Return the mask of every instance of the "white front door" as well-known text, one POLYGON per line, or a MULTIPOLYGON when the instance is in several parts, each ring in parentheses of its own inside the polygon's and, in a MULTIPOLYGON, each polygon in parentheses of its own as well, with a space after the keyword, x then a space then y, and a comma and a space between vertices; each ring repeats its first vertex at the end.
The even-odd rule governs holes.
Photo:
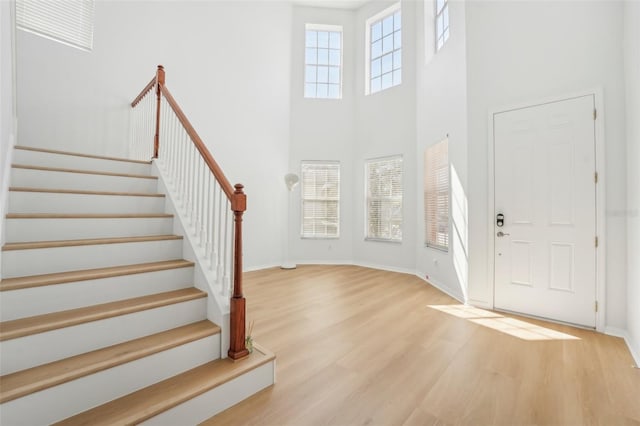
POLYGON ((508 310, 595 328, 596 274, 596 208, 594 95, 589 95, 570 99, 498 113, 494 115, 495 212, 494 217, 495 261, 495 308, 508 310), (498 226, 498 214, 504 215, 503 226, 498 226))

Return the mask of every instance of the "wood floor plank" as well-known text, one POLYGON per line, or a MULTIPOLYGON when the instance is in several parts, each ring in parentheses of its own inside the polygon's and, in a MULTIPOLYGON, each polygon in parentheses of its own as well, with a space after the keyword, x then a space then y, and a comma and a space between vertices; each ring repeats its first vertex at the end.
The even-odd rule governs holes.
POLYGON ((101 159, 115 161, 136 163, 145 164, 151 164, 151 161, 134 160, 116 157, 102 156, 80 153, 65 151, 40 148, 23 146, 15 146, 15 149, 48 153, 64 155, 81 157, 88 158, 101 159))
POLYGON ((8 291, 41 286, 58 284, 81 281, 114 277, 118 276, 152 272, 178 268, 193 267, 195 263, 182 259, 112 267, 83 270, 22 277, 9 278, 0 280, 0 291, 8 291))
POLYGON ((120 213, 114 214, 92 213, 8 213, 6 216, 7 219, 107 219, 130 218, 138 218, 142 219, 149 218, 173 218, 173 214, 161 213, 120 213))
POLYGON ((204 320, 199 322, 176 328, 90 352, 14 373, 0 377, 0 403, 2 403, 104 370, 191 342, 209 336, 220 333, 220 328, 211 322, 204 320))
POLYGON ((203 365, 171 378, 75 416, 57 423, 56 426, 78 426, 85 425, 90 426, 130 425, 140 423, 187 400, 195 397, 235 378, 244 373, 271 361, 275 358, 274 354, 258 345, 254 345, 254 352, 246 358, 236 362, 227 359, 217 360, 203 365))
POLYGON ((7 243, 2 248, 3 251, 19 250, 38 249, 76 246, 130 243, 156 241, 173 240, 182 239, 182 236, 174 235, 153 235, 151 236, 127 237, 96 238, 92 239, 69 240, 49 241, 25 242, 7 243))
POLYGON ((160 293, 113 302, 36 316, 8 321, 0 323, 0 341, 7 340, 61 328, 145 310, 205 297, 208 295, 194 287, 160 293))
POLYGON ((165 197, 165 194, 158 193, 136 192, 125 192, 103 191, 95 191, 71 189, 45 188, 23 187, 10 187, 9 192, 23 192, 44 193, 67 194, 92 195, 115 196, 147 197, 156 197, 161 198, 165 197))
POLYGON ((13 164, 12 168, 18 169, 22 169, 44 171, 61 172, 66 173, 87 174, 118 177, 135 178, 156 180, 159 178, 156 176, 145 175, 135 174, 130 174, 110 172, 92 170, 72 169, 67 168, 47 167, 31 165, 17 164, 13 164))
POLYGON ((244 274, 248 321, 255 320, 254 337, 278 355, 278 383, 206 421, 204 425, 432 425, 631 425, 640 423, 640 370, 632 367, 633 360, 622 339, 579 328, 467 307, 414 276, 351 266, 303 265, 294 270, 269 269, 244 274))

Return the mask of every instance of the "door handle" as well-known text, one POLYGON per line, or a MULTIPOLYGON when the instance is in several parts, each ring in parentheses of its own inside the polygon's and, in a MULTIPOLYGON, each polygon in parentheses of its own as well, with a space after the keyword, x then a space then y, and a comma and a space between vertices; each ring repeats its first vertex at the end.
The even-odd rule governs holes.
POLYGON ((498 231, 496 235, 499 237, 507 236, 511 235, 509 233, 505 233, 501 231, 498 231))

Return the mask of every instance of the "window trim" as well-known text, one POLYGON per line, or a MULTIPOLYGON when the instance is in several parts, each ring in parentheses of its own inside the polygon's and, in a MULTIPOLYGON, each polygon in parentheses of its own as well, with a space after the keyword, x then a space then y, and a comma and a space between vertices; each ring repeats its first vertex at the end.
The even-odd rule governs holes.
POLYGON ((337 160, 301 160, 300 165, 301 188, 300 195, 300 238, 307 240, 334 240, 340 238, 340 226, 341 192, 341 162, 337 160), (304 235, 304 204, 305 200, 304 191, 304 165, 314 165, 337 166, 338 174, 338 185, 337 208, 337 224, 336 235, 326 235, 322 236, 308 235, 304 235))
MULTIPOLYGON (((364 166, 364 181, 365 185, 364 190, 364 240, 367 241, 381 242, 398 244, 402 244, 404 235, 403 236, 404 228, 404 159, 402 154, 393 155, 365 159, 364 166), (402 212, 402 221, 401 223, 402 235, 400 239, 376 237, 369 237, 369 189, 368 168, 370 164, 383 161, 392 161, 400 159, 401 165, 401 182, 402 194, 400 200, 402 212)), ((390 197, 386 199, 393 201, 390 197)))
MULTIPOLYGON (((365 94, 366 96, 381 92, 396 86, 392 86, 386 89, 382 89, 372 93, 371 90, 371 28, 372 24, 394 14, 398 11, 401 11, 401 2, 399 1, 372 16, 365 21, 365 76, 365 94)), ((403 24, 400 30, 402 33, 403 24)), ((400 69, 402 71, 402 65, 400 69)))
MULTIPOLYGON (((343 26, 339 25, 305 23, 304 50, 304 55, 302 76, 303 84, 303 99, 324 100, 341 100, 343 97, 344 65, 344 37, 343 26), (307 31, 313 31, 340 32, 340 65, 338 66, 340 77, 338 85, 338 97, 330 97, 306 96, 306 91, 305 87, 307 83, 306 78, 306 65, 313 65, 318 66, 318 64, 307 64, 306 59, 306 41, 307 43, 306 35, 307 31)), ((326 65, 330 67, 336 67, 331 65, 326 65)), ((317 85, 317 76, 315 84, 317 85)))
MULTIPOLYGON (((424 153, 423 186, 423 206, 425 233, 424 236, 424 246, 444 252, 449 252, 450 248, 451 224, 451 165, 449 155, 449 140, 447 136, 446 138, 435 144, 431 145, 426 148, 424 153), (427 190, 429 177, 437 175, 437 171, 428 175, 427 162, 428 152, 442 144, 445 144, 446 150, 446 162, 441 162, 436 170, 446 169, 446 175, 447 179, 446 186, 447 199, 446 226, 446 245, 438 244, 437 241, 430 241, 430 233, 427 208, 428 204, 427 190)), ((434 217, 444 216, 440 213, 436 202, 434 217)), ((437 189, 437 185, 434 184, 436 194, 444 191, 437 189)), ((441 221, 436 220, 436 227, 441 221)))

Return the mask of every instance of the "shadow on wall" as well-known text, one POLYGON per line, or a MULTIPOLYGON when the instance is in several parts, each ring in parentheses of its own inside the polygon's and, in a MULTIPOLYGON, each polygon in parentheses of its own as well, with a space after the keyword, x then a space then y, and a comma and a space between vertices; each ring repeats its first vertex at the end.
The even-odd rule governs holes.
POLYGON ((452 241, 453 247, 453 260, 454 266, 464 301, 468 301, 468 207, 468 200, 454 166, 451 164, 451 213, 453 237, 452 241))

